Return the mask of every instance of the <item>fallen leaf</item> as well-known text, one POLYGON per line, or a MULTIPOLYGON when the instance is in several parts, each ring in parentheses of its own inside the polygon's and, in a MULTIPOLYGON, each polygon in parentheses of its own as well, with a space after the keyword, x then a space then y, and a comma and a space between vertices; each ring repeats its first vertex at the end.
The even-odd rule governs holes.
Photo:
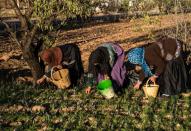
POLYGON ((20 122, 13 122, 9 124, 11 125, 9 126, 19 126, 23 124, 20 122))
POLYGON ((38 112, 46 110, 45 109, 45 107, 37 105, 35 106, 33 106, 32 109, 33 112, 38 112))

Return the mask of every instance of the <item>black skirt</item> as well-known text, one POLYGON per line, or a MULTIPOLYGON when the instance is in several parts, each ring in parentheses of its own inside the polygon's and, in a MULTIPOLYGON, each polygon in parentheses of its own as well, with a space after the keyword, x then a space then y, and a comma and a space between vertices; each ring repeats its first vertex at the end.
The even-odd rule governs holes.
POLYGON ((166 66, 164 73, 160 76, 159 80, 160 90, 159 88, 160 94, 160 95, 164 94, 169 95, 176 95, 183 92, 186 92, 188 88, 187 83, 187 74, 185 66, 183 61, 182 58, 177 58, 177 59, 169 61, 166 66))
POLYGON ((63 66, 65 68, 69 69, 70 78, 72 85, 76 86, 78 83, 78 82, 83 75, 84 71, 82 63, 80 50, 78 46, 74 44, 64 44, 66 45, 62 45, 58 47, 61 48, 63 57, 62 62, 63 66), (64 62, 70 63, 72 64, 65 65, 65 63, 63 63, 64 62), (70 62, 74 61, 73 63, 70 62))

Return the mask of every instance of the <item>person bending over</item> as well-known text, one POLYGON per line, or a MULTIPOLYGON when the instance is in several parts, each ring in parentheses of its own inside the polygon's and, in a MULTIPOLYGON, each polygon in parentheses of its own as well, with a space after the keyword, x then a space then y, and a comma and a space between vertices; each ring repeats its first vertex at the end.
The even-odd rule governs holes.
POLYGON ((187 86, 187 75, 183 59, 182 58, 182 42, 176 39, 171 38, 167 37, 163 37, 154 42, 147 45, 148 46, 138 48, 134 48, 127 52, 127 58, 128 62, 137 66, 141 67, 139 70, 139 80, 134 84, 134 88, 139 89, 141 84, 145 79, 146 78, 150 79, 152 82, 156 82, 157 78, 160 86, 160 93, 163 95, 173 95, 186 91, 188 87, 187 86))
POLYGON ((84 71, 81 59, 81 56, 80 51, 78 46, 73 44, 64 44, 66 45, 62 45, 55 47, 50 48, 45 50, 40 53, 40 57, 42 61, 43 61, 46 66, 46 71, 45 75, 44 75, 38 80, 37 81, 38 84, 40 84, 47 78, 45 77, 50 77, 50 71, 52 67, 56 66, 61 69, 62 68, 67 68, 69 71, 70 78, 72 86, 73 84, 75 87, 83 76, 84 71))
POLYGON ((108 42, 109 43, 104 43, 93 51, 90 56, 89 58, 88 75, 88 80, 86 89, 86 93, 90 93, 92 86, 101 81, 101 80, 108 79, 112 80, 114 86, 118 88, 117 90, 120 91, 122 90, 120 88, 123 86, 125 78, 126 70, 124 63, 125 54, 122 48, 117 44, 108 42))

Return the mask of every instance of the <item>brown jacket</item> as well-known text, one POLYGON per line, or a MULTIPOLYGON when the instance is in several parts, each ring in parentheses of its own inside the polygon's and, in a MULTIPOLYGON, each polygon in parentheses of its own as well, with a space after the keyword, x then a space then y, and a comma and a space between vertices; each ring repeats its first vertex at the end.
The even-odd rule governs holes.
MULTIPOLYGON (((182 42, 175 40, 177 39, 169 38, 165 37, 160 39, 155 42, 151 43, 145 47, 145 60, 149 66, 153 66, 155 71, 155 75, 159 76, 164 70, 169 57, 174 57, 171 59, 175 58, 175 54, 177 51, 177 43, 181 44, 180 45, 180 51, 182 50, 181 43, 182 42)), ((142 81, 144 80, 145 76, 143 71, 142 69, 139 76, 139 80, 142 81)))

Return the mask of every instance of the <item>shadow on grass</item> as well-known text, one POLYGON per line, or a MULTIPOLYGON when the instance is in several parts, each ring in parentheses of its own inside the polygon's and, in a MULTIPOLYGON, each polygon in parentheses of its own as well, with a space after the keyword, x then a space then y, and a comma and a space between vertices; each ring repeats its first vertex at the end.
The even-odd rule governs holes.
POLYGON ((28 106, 32 105, 37 104, 39 103, 34 101, 35 98, 39 97, 39 95, 43 92, 49 91, 51 93, 52 91, 50 90, 54 89, 53 86, 50 86, 46 84, 42 84, 41 86, 36 86, 38 87, 33 88, 32 84, 28 83, 17 83, 13 81, 11 83, 11 81, 4 83, 2 80, 0 83, 0 105, 6 104, 10 105, 14 105, 15 104, 28 106))
POLYGON ((28 77, 32 76, 31 71, 28 69, 21 69, 23 70, 15 69, 0 69, 0 82, 15 82, 18 77, 23 77, 30 76, 28 77))

